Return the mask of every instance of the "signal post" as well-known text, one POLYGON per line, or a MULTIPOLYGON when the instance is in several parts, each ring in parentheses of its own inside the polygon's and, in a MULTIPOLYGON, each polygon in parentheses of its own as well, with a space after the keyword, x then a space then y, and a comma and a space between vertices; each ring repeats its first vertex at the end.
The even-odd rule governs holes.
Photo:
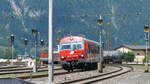
POLYGON ((99 48, 100 48, 99 52, 100 56, 99 57, 99 61, 97 65, 98 72, 102 73, 103 71, 103 67, 102 60, 103 62, 102 57, 103 59, 102 52, 102 31, 103 19, 101 17, 100 15, 100 17, 97 21, 97 24, 100 28, 101 26, 100 31, 100 43, 99 48))

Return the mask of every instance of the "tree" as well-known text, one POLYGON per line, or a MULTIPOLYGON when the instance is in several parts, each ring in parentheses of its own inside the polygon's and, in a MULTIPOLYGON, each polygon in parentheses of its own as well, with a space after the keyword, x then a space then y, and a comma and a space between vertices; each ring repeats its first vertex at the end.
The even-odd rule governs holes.
POLYGON ((9 47, 5 49, 5 57, 3 58, 7 59, 10 59, 12 55, 11 54, 11 49, 9 47))
MULTIPOLYGON (((11 59, 12 58, 12 54, 11 47, 6 47, 5 50, 4 57, 3 58, 7 59, 11 59)), ((13 58, 16 58, 17 57, 17 53, 15 49, 14 48, 13 54, 13 58)))
POLYGON ((0 58, 4 58, 5 48, 6 47, 1 47, 0 45, 0 51, 1 55, 0 53, 0 58))
POLYGON ((127 62, 133 62, 135 57, 134 53, 130 52, 126 53, 124 53, 123 56, 124 61, 127 62))
MULTIPOLYGON (((143 62, 144 64, 146 61, 146 57, 144 57, 143 62)), ((149 57, 147 57, 147 60, 149 60, 149 57)))

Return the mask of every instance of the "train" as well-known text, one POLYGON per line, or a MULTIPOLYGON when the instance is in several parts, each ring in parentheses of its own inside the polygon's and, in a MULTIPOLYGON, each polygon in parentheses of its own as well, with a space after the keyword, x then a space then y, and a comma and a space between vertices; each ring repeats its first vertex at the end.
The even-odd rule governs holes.
POLYGON ((122 54, 120 51, 112 50, 107 51, 109 50, 105 51, 107 50, 103 51, 103 59, 105 64, 108 64, 110 63, 117 64, 115 63, 120 64, 122 63, 123 52, 122 54))
MULTIPOLYGON (((86 38, 85 37, 77 36, 68 36, 66 37, 62 37, 64 38, 60 39, 57 51, 53 52, 54 60, 54 62, 59 62, 61 65, 63 69, 68 70, 68 72, 75 70, 73 69, 78 69, 85 70, 91 68, 96 68, 98 63, 100 59, 100 47, 99 42, 94 41, 86 38)), ((103 51, 103 55, 101 59, 102 61, 102 63, 111 63, 109 62, 116 63, 121 63, 122 61, 121 56, 123 55, 118 51, 103 51)), ((46 52, 42 56, 43 51, 39 57, 46 61, 48 56, 46 52)))
MULTIPOLYGON (((39 55, 40 56, 40 60, 45 64, 49 63, 48 62, 48 51, 41 51, 39 55)), ((59 64, 60 63, 60 59, 58 51, 54 50, 56 51, 53 51, 53 54, 52 54, 54 58, 54 62, 55 64, 59 64)))
POLYGON ((100 56, 99 52, 100 48, 99 47, 99 43, 95 41, 87 39, 83 37, 77 36, 67 36, 69 37, 65 37, 60 40, 59 44, 60 48, 59 53, 61 64, 63 68, 64 69, 69 71, 73 71, 75 69, 80 69, 84 70, 88 68, 91 68, 96 67, 97 62, 99 62, 99 56, 100 56))

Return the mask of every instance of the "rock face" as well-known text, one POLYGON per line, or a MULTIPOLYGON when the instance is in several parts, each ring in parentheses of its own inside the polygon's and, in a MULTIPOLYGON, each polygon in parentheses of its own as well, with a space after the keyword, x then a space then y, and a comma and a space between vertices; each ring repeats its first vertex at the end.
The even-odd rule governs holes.
MULTIPOLYGON (((95 0, 53 0, 53 18, 54 44, 56 45, 59 38, 70 34, 75 35, 83 35, 90 39, 94 40, 99 41, 98 31, 100 30, 98 26, 97 28, 96 22, 99 17, 99 15, 102 15, 103 20, 104 18, 103 33, 104 37, 103 37, 106 47, 106 48, 113 47, 123 44, 144 44, 144 39, 143 26, 148 24, 150 20, 149 11, 150 9, 149 0, 95 0)), ((37 28, 40 32, 41 38, 43 38, 47 40, 48 32, 47 33, 48 27, 48 0, 0 0, 0 38, 1 42, 0 45, 7 46, 9 45, 8 38, 10 34, 10 33, 14 33, 16 37, 16 42, 15 46, 18 48, 22 49, 23 47, 23 38, 25 37, 29 38, 32 43, 31 29, 33 28, 37 28)))
POLYGON ((10 44, 8 40, 11 33, 13 33, 15 36, 15 47, 20 49, 23 50, 24 42, 24 38, 28 38, 29 40, 29 44, 33 44, 33 37, 31 31, 31 29, 35 28, 39 30, 37 31, 41 31, 40 32, 39 36, 45 40, 47 40, 48 20, 48 0, 43 0, 45 1, 39 0, 1 0, 0 3, 0 37, 0 41, 1 39, 0 45, 7 46, 10 44))
POLYGON ((65 33, 64 34, 66 35, 72 33, 70 34, 77 35, 82 34, 86 35, 87 38, 99 41, 98 32, 100 29, 96 26, 96 22, 99 17, 99 15, 102 15, 102 17, 104 20, 103 31, 104 37, 104 41, 107 46, 105 47, 108 47, 108 45, 114 47, 123 44, 144 44, 144 36, 143 29, 144 25, 147 25, 150 19, 149 14, 150 7, 148 4, 149 1, 147 0, 135 0, 137 1, 131 0, 83 0, 54 0, 54 28, 58 29, 63 28, 64 28, 65 33))

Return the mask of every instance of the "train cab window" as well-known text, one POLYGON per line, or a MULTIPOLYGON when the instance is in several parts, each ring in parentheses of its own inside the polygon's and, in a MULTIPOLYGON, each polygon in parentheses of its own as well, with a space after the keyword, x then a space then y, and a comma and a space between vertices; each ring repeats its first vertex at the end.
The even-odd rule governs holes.
POLYGON ((76 50, 77 49, 76 44, 73 44, 73 50, 76 50))
POLYGON ((61 47, 60 51, 61 50, 71 50, 71 45, 69 44, 62 44, 61 47))
POLYGON ((78 44, 76 45, 77 49, 82 49, 82 45, 80 44, 78 44))
POLYGON ((78 42, 80 43, 76 42, 78 43, 73 43, 72 46, 73 46, 73 50, 79 50, 83 49, 83 43, 78 42))

